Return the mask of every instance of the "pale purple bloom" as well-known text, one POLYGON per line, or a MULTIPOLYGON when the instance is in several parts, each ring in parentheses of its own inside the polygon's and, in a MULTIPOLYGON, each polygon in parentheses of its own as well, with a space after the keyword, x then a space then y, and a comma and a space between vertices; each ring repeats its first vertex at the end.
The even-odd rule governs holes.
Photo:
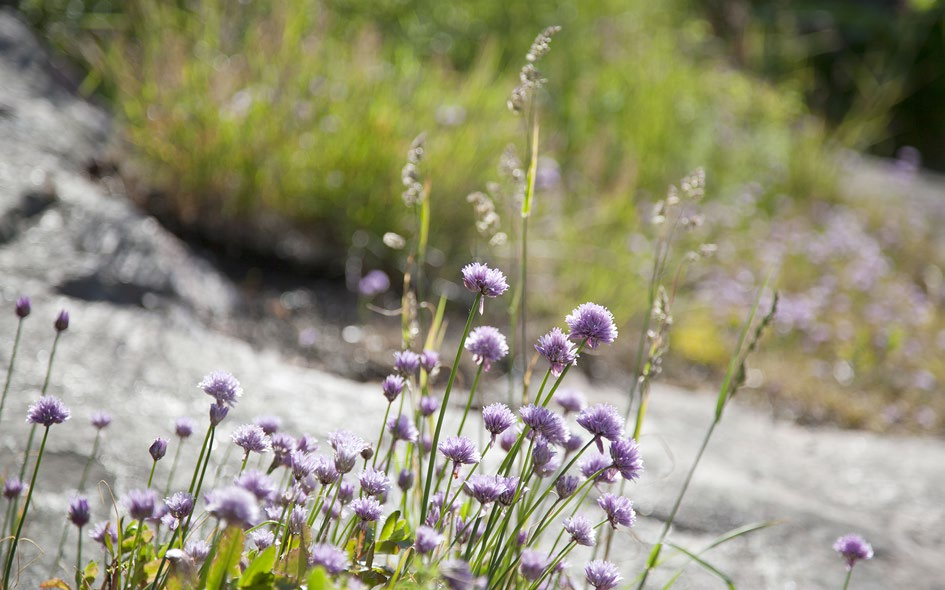
POLYGON ((163 458, 166 454, 168 442, 164 438, 157 437, 153 442, 149 448, 149 453, 155 462, 163 458))
POLYGON ((619 470, 623 478, 631 481, 640 477, 644 469, 643 462, 639 449, 635 440, 631 438, 621 438, 611 442, 610 449, 610 453, 613 463, 613 467, 619 470))
POLYGON ((262 429, 266 435, 270 436, 275 433, 281 428, 282 422, 279 417, 267 415, 268 416, 263 416, 257 417, 254 423, 262 429))
POLYGON ((420 441, 421 443, 420 447, 424 456, 430 453, 432 449, 432 435, 428 432, 423 434, 420 441))
POLYGON ((104 546, 106 545, 105 539, 106 535, 110 538, 112 545, 116 544, 118 538, 117 531, 111 523, 112 522, 104 521, 98 523, 91 528, 89 532, 89 537, 104 546))
POLYGON ((489 504, 497 500, 500 495, 506 491, 505 480, 501 476, 479 475, 472 475, 464 483, 464 489, 466 493, 484 505, 489 504))
POLYGON ((8 476, 4 483, 3 496, 8 499, 13 499, 19 496, 22 492, 25 486, 23 481, 15 475, 8 476))
POLYGON ((266 501, 270 499, 275 495, 276 489, 276 485, 270 476, 257 470, 247 470, 235 478, 234 485, 242 488, 250 492, 260 501, 266 501))
POLYGON ((496 328, 489 326, 480 326, 471 331, 465 343, 465 348, 472 353, 474 362, 481 365, 485 371, 489 371, 492 363, 505 357, 509 350, 505 337, 496 328))
POLYGON ((358 290, 361 295, 365 297, 371 297, 387 291, 390 287, 390 281, 388 275, 384 272, 377 269, 370 271, 359 280, 358 285, 358 290))
POLYGON ((295 479, 300 481, 313 474, 317 464, 318 460, 316 456, 302 451, 292 451, 289 456, 290 464, 295 479))
POLYGON ((512 426, 516 423, 516 418, 513 412, 504 403, 494 403, 485 407, 482 411, 482 415, 486 430, 492 434, 492 440, 494 441, 496 436, 502 433, 512 426))
POLYGON ((155 512, 156 496, 154 492, 150 490, 137 489, 127 492, 124 502, 129 513, 134 520, 143 520, 152 517, 155 512))
POLYGON ((102 430, 111 424, 112 418, 108 413, 104 412, 96 412, 92 414, 90 421, 91 425, 98 430, 102 430))
POLYGON ((555 490, 560 499, 566 499, 574 494, 580 483, 580 479, 576 476, 572 475, 564 475, 555 480, 555 490))
POLYGON ((572 541, 579 545, 590 546, 594 546, 595 542, 595 532, 591 523, 588 519, 581 515, 575 515, 575 516, 565 519, 563 525, 565 530, 570 536, 572 541))
POLYGON ((580 471, 585 478, 589 478, 594 477, 595 483, 602 484, 611 484, 615 482, 619 472, 613 465, 613 461, 602 455, 595 454, 587 457, 579 465, 580 471))
POLYGON ((333 503, 327 503, 322 505, 321 509, 321 513, 326 516, 330 520, 336 520, 340 517, 341 513, 341 506, 337 505, 333 503))
POLYGON ((342 505, 346 505, 352 500, 356 488, 355 487, 354 483, 342 480, 338 490, 338 497, 339 501, 342 505))
POLYGON ((615 528, 619 525, 631 527, 635 524, 636 519, 636 515, 631 502, 628 498, 609 493, 605 493, 597 500, 598 504, 605 512, 612 527, 615 528))
POLYGON ((508 290, 508 286, 505 275, 498 269, 490 269, 487 265, 477 262, 466 265, 462 270, 463 281, 466 288, 470 291, 480 293, 485 296, 480 299, 480 315, 484 310, 484 298, 487 297, 498 297, 508 290))
POLYGON ((193 420, 188 417, 180 417, 175 422, 175 433, 180 439, 185 439, 192 435, 195 427, 193 420))
POLYGON ((485 577, 475 577, 470 570, 468 563, 460 559, 446 560, 440 565, 440 574, 446 583, 449 590, 484 590, 486 587, 486 581, 485 577))
POLYGON ((528 405, 520 408, 519 412, 522 417, 523 422, 534 431, 534 433, 542 436, 548 440, 551 444, 564 444, 570 436, 570 434, 563 418, 545 407, 533 405, 528 405))
POLYGON ((208 543, 201 539, 195 539, 197 540, 188 541, 183 551, 192 558, 194 562, 198 564, 203 562, 208 556, 210 551, 210 547, 208 543))
POLYGON ((547 465, 555 457, 556 452, 552 446, 547 441, 544 437, 537 436, 532 447, 532 462, 536 469, 547 465))
POLYGON ((520 559, 520 571, 523 577, 527 580, 533 582, 539 579, 544 573, 551 561, 546 553, 531 549, 527 549, 522 552, 520 559))
POLYGON ((440 403, 438 399, 432 396, 423 396, 420 401, 420 410, 422 416, 426 417, 431 415, 439 409, 440 403))
POLYGON ((242 528, 247 528, 256 524, 259 519, 260 512, 255 496, 245 489, 237 486, 230 486, 225 488, 214 490, 207 494, 207 512, 230 526, 238 526, 242 528))
POLYGON ((548 477, 556 473, 563 463, 563 457, 555 452, 547 462, 541 465, 535 465, 534 473, 537 477, 542 478, 548 477))
POLYGON ((380 518, 382 511, 381 505, 377 499, 372 497, 355 499, 351 501, 350 506, 352 510, 359 519, 366 522, 374 522, 380 518))
POLYGON ((401 491, 405 492, 412 488, 414 483, 414 473, 410 470, 405 468, 400 471, 397 481, 397 484, 401 491))
POLYGON ((608 404, 598 404, 582 411, 576 418, 577 423, 591 434, 600 453, 604 452, 602 438, 617 440, 623 435, 623 428, 624 422, 616 409, 608 404))
POLYGON ((54 327, 57 332, 62 332, 68 329, 69 325, 70 318, 69 313, 65 310, 61 310, 57 316, 54 322, 54 327))
POLYGON ((428 554, 435 550, 437 546, 442 543, 445 537, 435 529, 421 524, 417 531, 415 546, 417 552, 422 555, 428 554))
POLYGON ((499 438, 500 446, 504 451, 509 452, 515 444, 520 434, 514 429, 507 429, 499 438))
POLYGON ((236 428, 232 434, 231 438, 235 444, 243 449, 247 454, 251 452, 260 453, 264 453, 271 449, 271 442, 269 437, 261 427, 255 424, 244 424, 236 428))
POLYGON ((87 499, 83 497, 75 497, 70 502, 68 513, 68 520, 80 529, 88 523, 90 519, 90 507, 87 499))
POLYGON ((585 341, 590 348, 594 349, 601 343, 611 344, 617 337, 618 333, 612 313, 604 307, 593 303, 584 303, 577 307, 566 319, 570 332, 569 337, 578 342, 585 341))
POLYGON ((15 306, 15 312, 17 316, 21 319, 25 318, 30 314, 31 310, 31 303, 29 297, 22 296, 17 299, 15 306))
POLYGON ((258 529, 250 533, 250 538, 257 550, 261 552, 274 544, 275 540, 275 536, 272 531, 265 529, 258 529))
MULTIPOLYGON (((497 498, 499 503, 505 506, 509 506, 514 502, 520 480, 518 476, 504 477, 498 476, 504 488, 504 489, 497 498)), ((528 491, 528 488, 524 488, 519 495, 521 495, 528 491)))
POLYGON ((389 375, 384 380, 381 385, 384 397, 392 404, 402 392, 405 386, 405 381, 403 377, 399 375, 389 375))
POLYGON ((329 433, 329 442, 335 453, 335 466, 339 473, 344 474, 351 471, 363 451, 370 446, 360 437, 348 431, 341 430, 329 433))
POLYGON ((394 352, 394 368, 405 377, 415 376, 419 373, 420 365, 420 358, 418 354, 409 350, 394 352))
POLYGON ((564 445, 564 447, 567 453, 575 452, 581 448, 584 444, 583 439, 578 435, 572 432, 569 438, 564 445))
POLYGON ((166 512, 160 519, 160 525, 167 527, 171 531, 176 530, 180 524, 180 520, 178 519, 168 512, 166 512))
POLYGON ((552 375, 556 377, 560 376, 565 367, 575 363, 577 358, 577 348, 558 327, 554 327, 550 332, 539 338, 535 348, 544 359, 549 362, 552 375))
POLYGON ((348 566, 348 557, 346 552, 332 545, 325 543, 321 543, 313 546, 308 561, 310 566, 319 566, 324 568, 329 575, 336 575, 345 571, 348 566))
POLYGON ((362 472, 359 477, 359 481, 362 491, 369 496, 383 496, 388 492, 391 486, 391 482, 388 476, 382 471, 370 467, 362 472))
POLYGON ((184 519, 192 513, 194 506, 194 500, 192 495, 187 492, 177 492, 164 500, 169 513, 177 519, 184 519))
POLYGON ((229 407, 216 403, 212 403, 209 410, 209 417, 211 425, 216 426, 220 424, 226 417, 229 411, 229 407))
POLYGON ((335 466, 332 460, 324 456, 318 455, 315 459, 314 474, 319 483, 324 486, 330 485, 336 482, 340 475, 335 466))
POLYGON ((457 473, 460 465, 479 463, 481 457, 477 450, 473 441, 466 437, 460 436, 448 436, 444 441, 439 444, 438 450, 448 459, 454 463, 454 475, 457 473))
POLYGON ((433 372, 439 365, 439 355, 436 351, 425 349, 420 353, 420 363, 422 368, 429 374, 433 372))
POLYGON ((304 526, 307 520, 307 511, 300 505, 296 505, 291 511, 287 520, 288 529, 291 534, 297 535, 301 534, 304 526))
POLYGON ((287 490, 281 495, 280 500, 281 505, 285 507, 304 504, 307 500, 308 496, 304 487, 300 483, 296 482, 287 490))
POLYGON ((419 432, 411 419, 407 415, 403 414, 398 417, 389 419, 387 424, 387 428, 389 432, 395 440, 403 440, 414 444, 418 440, 419 432))
MULTIPOLYGON (((445 502, 445 491, 439 491, 432 496, 430 502, 432 505, 442 509, 445 502)), ((451 504, 446 509, 446 513, 452 513, 459 509, 460 505, 459 500, 453 500, 451 504)))
POLYGON ((596 560, 588 563, 585 568, 585 574, 587 582, 597 590, 609 590, 615 587, 622 579, 619 573, 617 566, 612 563, 601 560, 596 560))
POLYGON ((234 376, 227 372, 223 371, 214 371, 205 376, 198 385, 206 394, 214 398, 218 406, 224 406, 233 407, 243 392, 240 383, 234 376))
POLYGON ((295 449, 307 453, 312 453, 316 451, 318 447, 318 441, 314 436, 303 434, 295 441, 295 449))
POLYGON ((289 465, 290 455, 295 449, 295 441, 293 437, 286 433, 274 433, 270 438, 270 444, 274 454, 274 460, 284 465, 289 465))
POLYGON ((857 561, 862 560, 868 560, 872 558, 874 553, 870 544, 862 537, 856 534, 847 534, 837 539, 832 548, 843 557, 847 565, 848 570, 853 568, 857 561))
POLYGON ((69 419, 70 412, 59 398, 52 396, 43 396, 28 408, 27 418, 27 422, 48 427, 54 424, 59 424, 69 419))
POLYGON ((556 391, 554 399, 562 408, 566 414, 580 412, 587 406, 587 402, 583 393, 576 389, 570 388, 563 388, 556 391))

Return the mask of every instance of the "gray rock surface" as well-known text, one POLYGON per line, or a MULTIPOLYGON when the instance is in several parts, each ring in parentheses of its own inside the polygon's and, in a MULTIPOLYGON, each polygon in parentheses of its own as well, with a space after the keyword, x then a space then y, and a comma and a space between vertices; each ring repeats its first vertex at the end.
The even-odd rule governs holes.
MULTIPOLYGON (((282 416, 286 431, 324 436, 343 426, 373 439, 385 406, 376 383, 360 384, 303 365, 277 351, 238 339, 214 328, 214 318, 230 318, 239 311, 240 295, 226 276, 151 219, 85 176, 84 164, 102 148, 109 135, 108 117, 56 83, 35 40, 16 19, 0 11, 0 324, 0 363, 7 364, 16 323, 12 301, 23 293, 33 297, 33 314, 27 319, 10 395, 0 423, 0 476, 16 469, 28 429, 23 420, 27 406, 39 395, 54 334, 51 322, 61 307, 70 310, 73 322, 59 344, 49 392, 62 398, 74 413, 71 421, 53 428, 25 530, 32 542, 22 545, 20 588, 33 588, 51 572, 70 577, 52 565, 68 502, 88 456, 95 432, 87 421, 94 410, 110 411, 115 421, 107 430, 102 458, 93 466, 91 480, 103 483, 90 492, 94 521, 108 518, 113 499, 144 483, 151 463, 146 449, 156 435, 173 439, 172 420, 189 414, 205 429, 208 398, 194 386, 209 370, 228 369, 240 377, 246 393, 225 424, 229 429, 265 413, 282 416)), ((715 549, 705 557, 731 576, 739 588, 798 589, 839 588, 845 571, 830 545, 841 534, 858 531, 874 543, 876 559, 857 567, 852 587, 862 589, 941 589, 945 546, 945 442, 936 439, 887 437, 777 422, 735 400, 716 433, 679 514, 671 540, 696 549, 729 529, 775 518, 782 523, 715 549)), ((633 578, 656 535, 710 419, 715 404, 712 394, 657 387, 642 444, 648 468, 645 478, 627 489, 640 512, 636 530, 618 534, 611 557, 633 578)), ((577 373, 568 379, 594 399, 622 406, 620 386, 587 382, 577 373)), ((676 588, 722 588, 722 584, 691 563, 676 588)), ((189 475, 199 443, 199 435, 185 443, 177 485, 189 475)), ((173 447, 158 468, 156 481, 166 480, 173 447)), ((656 574, 654 582, 667 580, 671 567, 656 574)), ((500 379, 488 377, 486 387, 500 387, 500 379)))

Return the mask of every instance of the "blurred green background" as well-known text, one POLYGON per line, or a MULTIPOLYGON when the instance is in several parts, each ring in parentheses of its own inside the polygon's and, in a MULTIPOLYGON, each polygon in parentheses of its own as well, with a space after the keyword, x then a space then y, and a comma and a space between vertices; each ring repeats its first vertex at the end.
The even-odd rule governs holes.
MULTIPOLYGON (((318 272, 341 276, 355 233, 367 266, 394 267, 401 254, 380 247, 380 237, 389 230, 410 236, 417 221, 401 199, 401 169, 413 137, 428 132, 421 176, 429 184, 432 215, 430 273, 448 275, 475 253, 512 261, 518 204, 499 167, 505 147, 513 143, 524 160, 524 125, 505 105, 532 39, 549 23, 563 27, 539 67, 549 82, 540 96, 541 164, 532 234, 532 290, 550 294, 535 303, 556 317, 576 300, 600 300, 622 318, 638 318, 644 306, 650 207, 674 181, 700 165, 708 171, 707 223, 682 246, 719 242, 718 268, 696 273, 683 290, 673 347, 689 362, 713 368, 726 359, 728 327, 743 313, 739 297, 699 298, 699 280, 722 291, 754 284, 775 261, 783 266, 781 285, 797 317, 819 313, 815 320, 785 324, 765 367, 777 396, 800 400, 797 414, 857 426, 941 429, 945 402, 932 392, 945 373, 935 343, 941 327, 926 276, 929 265, 945 268, 940 253, 913 239, 886 240, 877 234, 892 218, 878 201, 850 203, 837 155, 848 149, 899 158, 913 168, 918 153, 930 167, 945 168, 945 33, 945 1, 566 0, 447 2, 432 0, 350 0, 296 1, 21 0, 19 10, 80 71, 82 91, 103 101, 118 117, 136 170, 164 211, 199 230, 207 217, 250 229, 254 219, 275 215, 319 239, 328 262, 318 272), (916 305, 907 297, 872 324, 856 323, 876 301, 843 274, 855 264, 892 266, 875 276, 930 305, 920 324, 902 319, 916 305), (491 250, 476 232, 467 194, 485 189, 490 181, 502 227, 514 240, 491 250), (835 234, 833 221, 859 232, 825 256, 784 246, 769 253, 770 235, 811 242, 835 234), (825 275, 832 275, 847 299, 826 304, 825 275), (918 379, 885 379, 883 369, 891 362, 918 379), (813 356, 827 365, 799 372, 792 367, 809 365, 813 356), (886 420, 889 407, 907 418, 886 420), (797 303, 805 298, 820 301, 809 309, 797 303), (841 318, 856 324, 852 337, 841 318)), ((904 220, 895 231, 914 232, 904 220)))

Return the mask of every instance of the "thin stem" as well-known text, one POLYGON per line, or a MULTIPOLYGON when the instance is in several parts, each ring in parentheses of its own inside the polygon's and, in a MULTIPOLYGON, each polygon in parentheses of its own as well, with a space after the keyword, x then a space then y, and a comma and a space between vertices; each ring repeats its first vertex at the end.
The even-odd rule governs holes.
POLYGON ((12 564, 15 558, 17 546, 22 533, 23 526, 25 521, 33 493, 42 456, 48 438, 49 426, 46 426, 40 447, 36 464, 34 468, 24 507, 23 513, 19 520, 16 532, 6 562, 4 571, 2 588, 6 589, 10 588, 9 584, 9 580, 12 564))
POLYGON ((134 573, 136 565, 136 557, 139 549, 139 545, 143 524, 143 519, 139 519, 137 525, 135 537, 133 542, 131 554, 129 558, 129 568, 127 580, 129 589, 133 588, 134 573))
POLYGON ((0 423, 2 420, 3 410, 11 382, 19 343, 21 335, 23 320, 25 318, 19 318, 12 351, 9 363, 2 396, 0 399, 0 423))
POLYGON ((850 567, 845 578, 844 584, 842 588, 842 590, 847 590, 850 580, 851 580, 853 568, 851 567, 850 567))
POLYGON ((82 583, 83 579, 81 562, 83 536, 81 526, 78 530, 78 546, 76 562, 76 566, 75 581, 77 590, 82 590, 82 583))
POLYGON ((147 485, 147 489, 150 489, 152 485, 153 477, 156 469, 157 461, 158 460, 153 460, 152 464, 152 468, 151 468, 147 485))
POLYGON ((207 446, 214 428, 213 424, 211 424, 204 439, 195 467, 191 482, 187 491, 192 495, 194 495, 194 489, 198 476, 199 476, 204 457, 207 451, 207 446))
POLYGON ((468 414, 480 379, 483 371, 484 364, 480 363, 474 378, 468 397, 467 402, 456 436, 460 436, 461 434, 468 414))
POLYGON ((387 423, 391 407, 393 402, 390 400, 386 409, 382 424, 380 430, 380 432, 377 444, 376 444, 372 463, 372 467, 376 467, 376 462, 378 454, 379 455, 383 438, 387 423))
POLYGON ((52 347, 47 367, 47 370, 43 385, 41 392, 42 396, 46 394, 50 380, 52 368, 59 340, 62 332, 57 330, 52 347))
POLYGON ((183 439, 179 439, 172 463, 165 488, 164 495, 166 498, 169 494, 178 465, 182 447, 183 447, 183 439))
MULTIPOLYGON (((199 471, 199 478, 195 488, 192 480, 190 492, 195 501, 199 496, 199 492, 202 486, 203 481, 209 462, 215 435, 215 425, 211 423, 208 432, 201 455, 203 462, 202 469, 199 460, 195 472, 194 477, 196 479, 199 471), (207 451, 204 454, 203 450, 207 451)), ((183 529, 181 534, 182 544, 186 539, 193 516, 193 512, 191 512, 183 529)))
POLYGON ((175 539, 181 527, 177 527, 173 532, 170 540, 160 563, 153 582, 151 586, 151 590, 155 590, 157 589, 161 574, 167 561, 167 551, 173 548, 175 539))

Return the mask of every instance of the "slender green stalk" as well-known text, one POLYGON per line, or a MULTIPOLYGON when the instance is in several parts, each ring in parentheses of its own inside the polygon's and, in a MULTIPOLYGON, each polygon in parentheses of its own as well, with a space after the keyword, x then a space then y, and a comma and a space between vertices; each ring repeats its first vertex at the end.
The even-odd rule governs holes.
POLYGON ((9 581, 12 565, 16 555, 17 546, 22 533, 23 526, 27 515, 34 489, 41 460, 48 437, 49 431, 49 426, 46 426, 44 432, 38 455, 36 464, 33 471, 22 515, 19 519, 19 521, 12 545, 8 553, 4 570, 2 589, 10 589, 9 581))
POLYGON ((98 429, 96 432, 96 436, 93 442, 93 447, 82 473, 77 489, 81 493, 84 489, 92 464, 96 459, 100 448, 101 436, 102 430, 98 429))
POLYGON ((144 520, 142 519, 138 521, 135 536, 130 557, 129 558, 129 567, 127 581, 129 590, 133 588, 133 583, 136 564, 136 559, 139 549, 139 544, 140 542, 142 529, 144 525, 144 520))
POLYGON ((843 585, 842 590, 847 590, 852 576, 852 571, 853 571, 852 567, 850 568, 849 568, 843 585))
POLYGON ((391 407, 393 402, 390 400, 386 409, 380 430, 378 441, 376 445, 373 459, 372 463, 372 467, 376 467, 376 461, 380 451, 387 422, 390 412, 391 407))
POLYGON ((152 464, 152 468, 151 468, 147 485, 147 489, 150 489, 152 485, 153 477, 156 469, 157 461, 158 460, 153 460, 152 464))
MULTIPOLYGON (((200 457, 203 461, 202 467, 199 458, 191 485, 189 492, 195 500, 199 498, 199 494, 209 462, 215 435, 215 425, 211 423, 200 457), (196 479, 196 487, 193 486, 196 479), (199 472, 199 480, 197 478, 199 472)), ((182 544, 186 541, 193 515, 193 511, 188 517, 187 522, 184 526, 181 534, 182 544)))
POLYGON ((82 545, 83 537, 81 527, 78 530, 78 545, 76 563, 76 572, 75 574, 76 590, 82 590, 83 573, 82 572, 82 545))
POLYGON ((211 424, 205 436, 195 467, 191 482, 187 491, 193 496, 194 494, 194 488, 202 466, 205 455, 207 453, 208 443, 215 427, 211 424))
POLYGON ((0 397, 0 423, 2 423, 3 410, 5 403, 12 379, 18 347, 20 340, 22 330, 23 318, 19 318, 12 351, 9 363, 3 391, 0 397))
POLYGON ((178 438, 178 443, 170 469, 165 487, 164 494, 165 497, 169 496, 170 491, 178 465, 181 452, 183 445, 183 439, 178 438))
POLYGON ((458 371, 459 365, 466 340, 469 334, 473 320, 483 297, 482 293, 477 293, 475 300, 470 310, 464 330, 448 380, 433 436, 430 461, 423 493, 420 518, 420 522, 424 522, 428 507, 428 503, 433 481, 436 461, 434 459, 438 444, 440 434, 455 377, 458 371))
POLYGON ((180 526, 173 531, 173 532, 158 568, 156 572, 155 577, 151 586, 151 590, 157 590, 160 578, 167 561, 167 551, 173 548, 177 535, 180 530, 180 526))
POLYGON ((473 401, 478 384, 482 374, 484 365, 480 362, 470 390, 465 408, 456 436, 461 436, 465 422, 473 401))

